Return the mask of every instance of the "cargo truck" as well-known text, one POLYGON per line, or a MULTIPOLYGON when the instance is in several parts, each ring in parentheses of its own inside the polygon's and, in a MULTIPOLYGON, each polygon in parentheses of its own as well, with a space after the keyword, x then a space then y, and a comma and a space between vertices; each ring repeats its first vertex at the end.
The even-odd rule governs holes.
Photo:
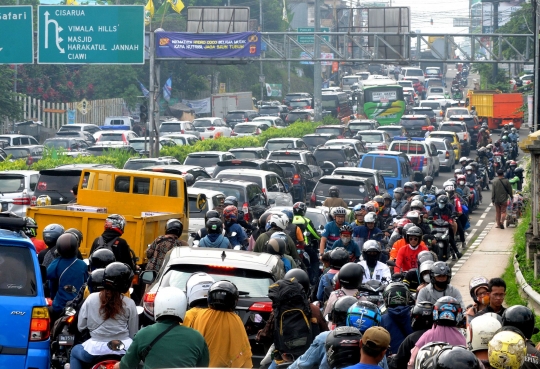
POLYGON ((524 104, 522 93, 503 93, 498 90, 469 90, 466 103, 470 111, 473 107, 480 121, 484 121, 488 123, 489 129, 498 129, 506 124, 513 123, 516 129, 520 129, 522 123, 525 115, 521 109, 524 104))
POLYGON ((212 109, 212 116, 215 117, 225 118, 225 117, 229 111, 240 110, 253 110, 253 101, 251 92, 238 92, 236 93, 226 93, 216 94, 212 95, 211 99, 212 109))

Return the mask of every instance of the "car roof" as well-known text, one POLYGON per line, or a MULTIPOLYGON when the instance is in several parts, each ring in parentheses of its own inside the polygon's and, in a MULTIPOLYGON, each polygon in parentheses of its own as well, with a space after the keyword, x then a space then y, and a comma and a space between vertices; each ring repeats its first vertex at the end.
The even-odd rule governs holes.
POLYGON ((135 133, 133 131, 129 130, 103 130, 98 133, 105 134, 111 134, 109 133, 118 134, 122 134, 131 132, 135 133))
POLYGON ((428 137, 427 139, 426 137, 426 142, 430 142, 434 141, 437 142, 446 142, 448 141, 444 138, 434 137, 432 138, 428 137))
POLYGON ((67 127, 71 127, 75 126, 82 127, 91 126, 100 128, 99 127, 99 126, 95 124, 83 123, 72 123, 74 124, 64 125, 61 128, 65 126, 67 127))
POLYGON ((347 128, 347 126, 345 125, 320 125, 316 128, 347 128))
POLYGON ((361 135, 367 133, 374 133, 383 135, 384 133, 384 131, 378 129, 376 130, 365 130, 361 131, 361 135))
POLYGON ((275 150, 271 151, 271 155, 273 153, 284 153, 288 152, 301 153, 311 153, 311 151, 306 149, 278 149, 280 150, 275 150))
POLYGON ((39 147, 43 147, 43 145, 37 144, 39 145, 32 144, 34 145, 22 145, 12 146, 8 146, 4 148, 3 149, 3 150, 10 149, 19 149, 30 148, 39 147))
POLYGON ((200 152, 196 152, 188 154, 188 156, 209 155, 221 155, 226 153, 227 152, 219 151, 202 151, 200 152))
POLYGON ((403 129, 404 127, 400 125, 384 125, 386 126, 381 126, 376 129, 379 131, 384 131, 386 129, 403 129))
POLYGON ((232 148, 228 150, 229 152, 246 151, 260 151, 267 150, 266 148, 262 147, 242 147, 240 148, 232 148))
POLYGON ((192 187, 187 187, 188 196, 189 195, 197 195, 203 193, 208 197, 218 196, 219 195, 224 196, 223 192, 210 190, 209 189, 192 187))
POLYGON ((314 133, 310 134, 307 134, 302 137, 329 137, 334 136, 338 137, 334 134, 330 133, 314 133))
MULTIPOLYGON (((466 115, 462 114, 460 115, 452 115, 451 114, 450 119, 454 117, 466 119, 474 118, 474 116, 469 114, 466 115)), ((464 108, 459 108, 462 109, 464 108)))
POLYGON ((349 139, 332 139, 327 141, 326 143, 331 142, 331 143, 342 142, 346 144, 354 144, 362 141, 359 141, 361 140, 351 138, 349 139))
POLYGON ((398 156, 406 156, 407 155, 401 152, 388 150, 372 150, 374 151, 370 151, 362 156, 364 157, 367 155, 372 155, 370 154, 377 155, 398 156))
POLYGON ((286 137, 283 137, 279 138, 274 138, 268 139, 267 143, 268 142, 277 141, 281 141, 288 140, 295 141, 302 140, 299 138, 286 137))
POLYGON ((168 170, 188 171, 188 170, 192 169, 205 170, 205 168, 201 166, 191 165, 175 164, 171 164, 173 165, 158 165, 150 166, 143 169, 146 171, 151 171, 159 169, 168 170))
POLYGON ((7 137, 11 138, 24 137, 34 137, 30 135, 14 134, 1 134, 0 137, 7 137))
POLYGON ((243 174, 255 176, 260 176, 260 177, 268 175, 278 175, 274 172, 269 171, 254 169, 249 169, 240 168, 236 169, 225 169, 221 171, 218 173, 216 178, 219 178, 219 175, 224 174, 243 174))
POLYGON ((18 174, 27 175, 38 174, 41 172, 34 170, 3 170, 5 171, 0 171, 0 175, 7 174, 7 175, 12 174, 18 174))
POLYGON ((47 138, 44 142, 48 141, 63 140, 71 140, 84 141, 81 137, 67 136, 63 137, 55 137, 47 138))
POLYGON ((365 183, 369 178, 364 178, 356 176, 344 175, 340 174, 338 175, 326 175, 322 177, 321 177, 319 181, 332 180, 339 180, 352 181, 365 183))
POLYGON ((204 178, 199 180, 195 183, 204 182, 214 182, 228 184, 235 184, 240 186, 245 187, 251 184, 254 184, 254 182, 236 179, 216 178, 204 178))
POLYGON ((281 119, 280 117, 276 116, 260 116, 262 117, 257 117, 253 119, 253 121, 257 121, 270 120, 274 120, 281 119))
POLYGON ((433 134, 441 134, 450 135, 454 136, 454 134, 457 138, 457 133, 452 131, 433 131, 431 132, 430 133, 430 137, 433 134))
POLYGON ((376 169, 372 169, 355 167, 339 167, 334 170, 334 171, 338 171, 342 170, 345 171, 362 173, 371 174, 375 175, 380 172, 376 169))
POLYGON ((423 114, 414 114, 410 115, 404 115, 403 114, 402 119, 415 118, 421 118, 419 119, 430 118, 427 115, 423 114))

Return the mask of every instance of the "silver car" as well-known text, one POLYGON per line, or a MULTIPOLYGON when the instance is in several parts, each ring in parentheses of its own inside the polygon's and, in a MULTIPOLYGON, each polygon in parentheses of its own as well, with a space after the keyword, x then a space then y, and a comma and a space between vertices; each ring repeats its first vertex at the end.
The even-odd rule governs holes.
POLYGON ((39 171, 29 170, 12 170, 0 172, 0 195, 1 211, 9 211, 21 216, 25 216, 27 208, 31 206, 33 201, 36 201, 33 197, 40 175, 39 171))
POLYGON ((426 142, 434 145, 437 150, 440 166, 441 172, 443 169, 449 172, 455 167, 456 159, 454 150, 449 140, 441 138, 427 138, 426 142))

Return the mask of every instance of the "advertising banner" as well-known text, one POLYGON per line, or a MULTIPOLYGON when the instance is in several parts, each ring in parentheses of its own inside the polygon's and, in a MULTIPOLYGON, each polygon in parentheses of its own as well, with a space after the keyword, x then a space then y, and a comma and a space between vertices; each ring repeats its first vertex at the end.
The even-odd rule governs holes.
POLYGON ((270 84, 266 83, 266 89, 268 98, 269 97, 278 97, 282 96, 282 84, 270 84))
POLYGON ((227 58, 236 57, 240 58, 253 57, 259 57, 261 50, 261 38, 259 33, 255 32, 244 32, 228 34, 202 34, 171 32, 157 32, 155 35, 156 54, 157 58, 227 58))
POLYGON ((211 113, 211 103, 210 98, 205 98, 207 99, 195 100, 182 100, 183 103, 194 110, 195 114, 200 114, 211 113))
MULTIPOLYGON (((328 61, 321 61, 321 65, 332 65, 333 61, 330 60, 334 58, 334 53, 322 53, 321 51, 320 58, 323 59, 331 59, 328 61)), ((310 60, 312 59, 310 55, 309 54, 305 52, 300 52, 300 57, 301 59, 310 60)), ((310 61, 301 61, 300 64, 314 64, 314 62, 310 61)))

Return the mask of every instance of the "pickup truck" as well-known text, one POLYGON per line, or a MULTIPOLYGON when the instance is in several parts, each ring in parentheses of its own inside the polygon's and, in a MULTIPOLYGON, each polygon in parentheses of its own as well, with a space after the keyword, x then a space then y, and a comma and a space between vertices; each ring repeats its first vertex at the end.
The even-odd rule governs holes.
POLYGON ((390 151, 395 151, 405 153, 409 158, 414 174, 414 181, 422 181, 425 176, 431 176, 438 177, 440 170, 440 163, 438 157, 439 153, 435 146, 427 142, 422 138, 395 137, 388 150, 390 151))

